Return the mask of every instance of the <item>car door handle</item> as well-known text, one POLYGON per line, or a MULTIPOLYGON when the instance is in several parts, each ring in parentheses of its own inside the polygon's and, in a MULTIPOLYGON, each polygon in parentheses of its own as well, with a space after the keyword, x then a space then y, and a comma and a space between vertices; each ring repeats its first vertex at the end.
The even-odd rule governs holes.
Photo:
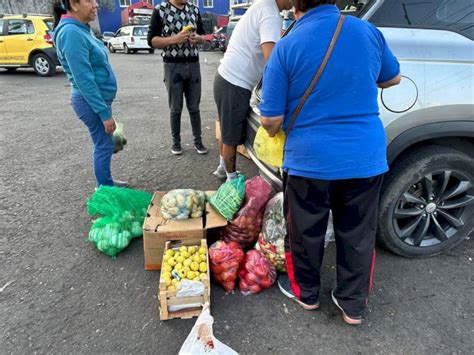
POLYGON ((27 41, 33 41, 33 39, 32 38, 28 38, 27 41))

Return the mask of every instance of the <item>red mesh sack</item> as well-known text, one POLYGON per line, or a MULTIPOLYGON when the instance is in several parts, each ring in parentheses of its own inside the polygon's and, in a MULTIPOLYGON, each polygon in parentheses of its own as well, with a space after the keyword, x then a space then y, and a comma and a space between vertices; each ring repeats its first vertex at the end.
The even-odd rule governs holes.
POLYGON ((264 211, 272 190, 271 186, 259 175, 245 182, 245 197, 243 206, 240 210, 235 218, 225 227, 221 233, 221 237, 227 242, 234 241, 238 243, 244 249, 253 247, 257 241, 262 225, 264 211))
POLYGON ((223 286, 227 293, 234 291, 239 264, 243 258, 244 253, 240 246, 235 242, 226 243, 225 241, 219 240, 211 245, 209 249, 209 255, 211 271, 214 278, 217 282, 223 286))
POLYGON ((256 250, 250 250, 245 255, 242 261, 238 272, 239 282, 239 290, 245 295, 255 294, 272 286, 276 279, 277 275, 275 268, 265 256, 256 250))

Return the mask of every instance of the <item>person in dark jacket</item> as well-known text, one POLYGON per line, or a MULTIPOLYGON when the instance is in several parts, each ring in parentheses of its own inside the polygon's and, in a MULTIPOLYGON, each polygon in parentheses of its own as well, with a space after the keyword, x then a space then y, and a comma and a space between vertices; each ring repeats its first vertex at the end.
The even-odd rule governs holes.
POLYGON ((117 93, 117 81, 113 70, 108 60, 108 55, 103 43, 93 36, 89 23, 95 19, 97 15, 98 3, 94 0, 59 0, 54 3, 53 8, 55 19, 55 27, 53 33, 53 40, 57 49, 58 58, 67 76, 71 86, 71 105, 78 118, 87 126, 94 145, 93 162, 97 185, 126 187, 128 183, 123 181, 113 180, 111 174, 111 160, 114 149, 114 144, 112 135, 116 128, 115 120, 112 115, 112 103, 117 93))
POLYGON ((170 0, 157 5, 152 15, 148 33, 148 43, 151 48, 161 48, 164 64, 164 80, 168 95, 168 100, 170 111, 170 120, 173 143, 171 149, 171 153, 177 155, 182 154, 181 137, 181 115, 183 107, 183 96, 184 96, 190 117, 194 141, 194 147, 198 154, 205 154, 209 151, 202 142, 200 107, 201 93, 201 77, 199 59, 198 44, 205 42, 201 36, 204 32, 202 20, 198 8, 185 0, 170 0))
MULTIPOLYGON (((333 215, 337 254, 337 285, 332 294, 332 300, 342 311, 344 321, 349 324, 360 324, 365 310, 375 261, 375 240, 378 199, 384 173, 388 170, 386 155, 386 138, 377 103, 378 88, 386 88, 400 83, 400 67, 380 31, 370 23, 351 16, 346 16, 338 39, 324 71, 296 119, 293 127, 287 136, 283 166, 285 172, 284 191, 285 211, 288 227, 286 246, 286 260, 288 275, 280 277, 278 283, 282 292, 308 310, 319 309, 320 269, 324 253, 324 241, 330 209, 333 215)), ((287 130, 293 113, 324 57, 341 15, 333 0, 292 0, 298 19, 291 32, 277 43, 264 71, 261 108, 261 124, 272 137, 282 127, 287 130)))

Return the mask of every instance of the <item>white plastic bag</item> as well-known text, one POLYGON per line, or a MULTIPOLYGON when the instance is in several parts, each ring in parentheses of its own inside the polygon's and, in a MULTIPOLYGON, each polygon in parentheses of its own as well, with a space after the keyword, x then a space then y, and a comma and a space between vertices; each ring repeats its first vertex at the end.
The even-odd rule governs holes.
POLYGON ((225 355, 237 355, 238 353, 218 340, 213 335, 212 327, 214 319, 210 314, 209 305, 207 302, 203 308, 202 312, 198 318, 190 333, 183 344, 179 352, 179 355, 198 355, 202 354, 225 355))

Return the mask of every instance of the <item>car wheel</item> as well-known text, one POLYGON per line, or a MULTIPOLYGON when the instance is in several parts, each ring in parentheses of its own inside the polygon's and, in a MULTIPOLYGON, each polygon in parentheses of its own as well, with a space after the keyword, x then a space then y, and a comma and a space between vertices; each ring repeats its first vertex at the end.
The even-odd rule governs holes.
POLYGON ((56 72, 56 67, 53 63, 51 59, 45 54, 44 53, 40 53, 36 55, 35 55, 33 59, 33 67, 37 75, 45 77, 53 76, 56 72))
POLYGON ((116 51, 115 49, 111 43, 109 43, 108 48, 110 53, 115 53, 116 51))
POLYGON ((155 50, 154 49, 150 49, 147 51, 151 54, 154 54, 155 52, 155 50))
POLYGON ((137 50, 132 50, 130 51, 132 54, 136 54, 137 52, 137 50))
POLYGON ((124 53, 126 54, 130 54, 131 52, 128 46, 126 46, 128 45, 124 43, 123 45, 124 47, 124 53))
POLYGON ((202 50, 205 51, 210 51, 212 46, 211 47, 211 43, 208 41, 206 41, 202 43, 202 50))
POLYGON ((399 160, 388 174, 382 188, 379 206, 378 231, 378 241, 389 250, 404 257, 428 257, 447 251, 462 242, 470 231, 473 225, 474 207, 474 159, 460 151, 446 147, 436 146, 427 146, 413 151, 399 160))

